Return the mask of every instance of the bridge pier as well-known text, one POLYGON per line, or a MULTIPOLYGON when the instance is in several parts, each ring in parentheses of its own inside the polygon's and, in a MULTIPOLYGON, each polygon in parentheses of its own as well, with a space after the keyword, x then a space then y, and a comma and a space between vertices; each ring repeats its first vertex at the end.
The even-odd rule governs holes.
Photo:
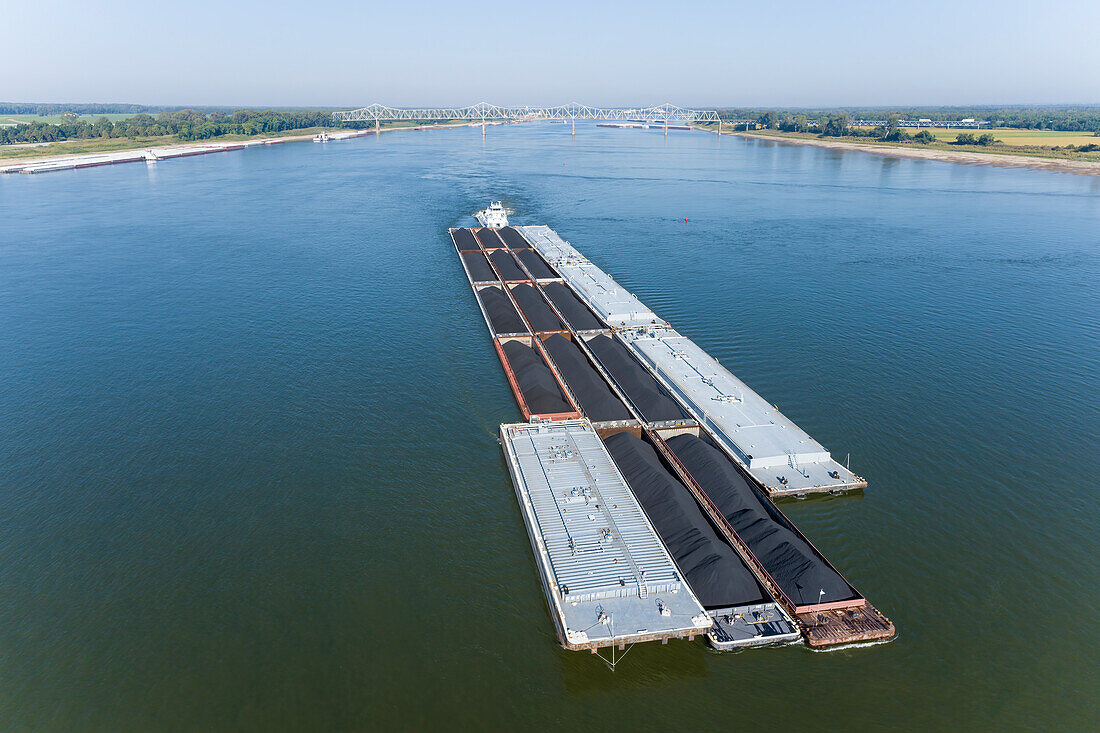
POLYGON ((571 118, 571 126, 572 124, 571 133, 574 138, 575 136, 575 117, 571 118))

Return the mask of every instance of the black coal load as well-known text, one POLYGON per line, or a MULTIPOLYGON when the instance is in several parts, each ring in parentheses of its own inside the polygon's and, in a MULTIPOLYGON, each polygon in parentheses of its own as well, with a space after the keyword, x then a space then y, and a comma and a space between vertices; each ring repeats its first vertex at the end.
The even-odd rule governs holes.
POLYGON ((528 280, 528 278, 519 267, 511 253, 505 250, 499 250, 489 253, 489 257, 493 264, 497 269, 503 280, 508 281, 528 280))
POLYGON ((525 316, 535 331, 549 331, 564 330, 564 325, 533 285, 516 285, 512 290, 512 294, 518 304, 521 311, 525 316))
POLYGON ((534 414, 568 413, 573 411, 552 373, 540 355, 532 348, 518 341, 509 341, 502 346, 529 411, 534 414))
POLYGON ((544 279, 556 277, 554 273, 540 256, 532 249, 526 249, 516 252, 518 259, 525 265, 531 276, 537 279, 544 279))
POLYGON ((631 417, 623 403, 613 394, 603 379, 588 361, 586 357, 574 343, 560 334, 555 334, 546 339, 543 344, 571 392, 579 402, 582 410, 591 421, 627 420, 631 417))
POLYGON ((495 334, 526 333, 527 330, 514 306, 508 298, 499 287, 487 287, 476 291, 484 307, 495 334))
POLYGON ((687 582, 705 608, 714 609, 767 602, 770 598, 736 552, 716 531, 685 486, 669 473, 652 447, 638 437, 626 432, 613 435, 604 441, 613 459, 667 547, 687 582))
POLYGON ((599 329, 604 327, 599 321, 583 303, 562 283, 551 283, 544 286, 544 291, 555 306, 573 328, 578 331, 599 329))
POLYGON ((782 523, 779 515, 772 515, 728 457, 708 442, 692 435, 680 435, 667 440, 668 445, 746 543, 789 598, 799 605, 845 600, 855 597, 849 585, 815 553, 809 545, 782 523))
POLYGON ((499 235, 510 249, 517 250, 528 248, 529 244, 523 237, 514 227, 508 226, 499 230, 499 235))
POLYGON ((461 255, 474 282, 480 282, 497 281, 497 277, 491 268, 484 254, 480 252, 468 252, 461 255))
POLYGON ((470 229, 457 229, 453 231, 453 237, 459 251, 478 251, 480 248, 470 229))
POLYGON ((484 249, 492 249, 505 247, 503 242, 494 230, 487 228, 483 228, 476 231, 476 236, 484 249))
POLYGON ((588 346, 619 387, 634 404, 647 422, 652 422, 684 419, 685 415, 675 403, 663 392, 653 376, 636 361, 623 344, 613 338, 603 335, 598 335, 587 342, 588 346))

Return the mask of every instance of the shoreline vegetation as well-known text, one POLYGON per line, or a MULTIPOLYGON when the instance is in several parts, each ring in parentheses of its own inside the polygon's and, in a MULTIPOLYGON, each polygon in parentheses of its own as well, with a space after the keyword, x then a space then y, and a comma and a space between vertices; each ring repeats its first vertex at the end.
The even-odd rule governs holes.
POLYGON ((1028 146, 992 145, 988 146, 966 145, 955 145, 951 143, 909 144, 876 140, 863 137, 824 137, 810 133, 794 133, 769 130, 729 131, 723 130, 722 134, 781 143, 850 150, 890 157, 901 157, 976 165, 1026 168, 1086 175, 1100 176, 1100 155, 1093 153, 1064 153, 1059 156, 1059 151, 1028 146))
MULTIPOLYGON (((718 111, 724 125, 721 133, 819 147, 848 149, 880 155, 973 164, 1042 169, 1100 176, 1100 106, 1069 107, 947 108, 814 110, 774 110, 728 109, 718 111)), ((717 121, 693 125, 698 129, 718 132, 717 121)))
MULTIPOLYGON (((261 132, 253 135, 241 134, 225 134, 197 140, 184 141, 173 135, 129 138, 106 138, 80 139, 46 143, 36 143, 13 146, 0 146, 0 170, 8 166, 17 166, 70 159, 89 158, 108 153, 138 152, 149 149, 195 147, 219 143, 274 140, 289 142, 311 141, 320 132, 330 133, 374 131, 375 128, 331 127, 311 127, 284 130, 280 133, 261 132)), ((381 132, 418 128, 433 129, 467 126, 470 122, 427 124, 403 121, 381 122, 379 128, 381 132)))
POLYGON ((231 135, 255 136, 311 128, 334 128, 339 125, 329 112, 322 110, 293 111, 240 109, 230 112, 183 109, 154 115, 143 112, 113 119, 105 114, 90 120, 71 112, 61 114, 52 119, 11 117, 12 122, 0 123, 0 146, 34 143, 147 138, 173 136, 178 142, 191 142, 231 135))

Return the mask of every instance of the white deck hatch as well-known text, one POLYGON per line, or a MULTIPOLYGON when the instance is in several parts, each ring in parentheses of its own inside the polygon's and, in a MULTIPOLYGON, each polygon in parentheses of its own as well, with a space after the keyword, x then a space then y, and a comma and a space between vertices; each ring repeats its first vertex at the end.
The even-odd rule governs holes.
POLYGON ((712 622, 681 576, 677 568, 589 421, 583 420, 546 423, 501 425, 502 445, 539 566, 547 596, 564 644, 572 648, 586 648, 705 633, 712 622))
POLYGON ((526 226, 520 228, 533 247, 554 268, 577 295, 606 323, 615 328, 634 327, 666 324, 633 295, 623 288, 601 269, 591 263, 547 226, 526 226))
POLYGON ((693 342, 669 327, 621 331, 620 338, 697 419, 769 490, 778 493, 794 493, 832 488, 841 489, 859 484, 861 480, 831 457, 826 449, 693 342))

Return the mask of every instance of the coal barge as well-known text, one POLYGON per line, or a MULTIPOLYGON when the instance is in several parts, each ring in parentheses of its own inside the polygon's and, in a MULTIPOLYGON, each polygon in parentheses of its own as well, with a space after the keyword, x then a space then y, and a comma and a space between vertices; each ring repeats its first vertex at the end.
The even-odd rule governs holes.
POLYGON ((449 230, 525 423, 501 426, 501 442, 523 514, 560 642, 568 649, 621 649, 639 641, 705 635, 718 650, 786 643, 802 637, 812 648, 890 640, 895 628, 824 557, 775 505, 774 497, 859 488, 866 484, 790 421, 545 226, 505 227, 449 230), (674 581, 652 585, 647 581, 667 571, 649 541, 625 535, 615 517, 621 507, 632 516, 636 506, 675 566, 674 581), (567 580, 576 563, 609 582, 580 598, 567 580), (572 527, 596 531, 597 542, 563 530, 569 508, 585 520, 572 527), (671 598, 687 606, 689 625, 672 624, 671 598), (609 502, 601 490, 602 482, 629 487, 609 502), (687 597, 705 611, 706 626, 698 624, 687 597))

